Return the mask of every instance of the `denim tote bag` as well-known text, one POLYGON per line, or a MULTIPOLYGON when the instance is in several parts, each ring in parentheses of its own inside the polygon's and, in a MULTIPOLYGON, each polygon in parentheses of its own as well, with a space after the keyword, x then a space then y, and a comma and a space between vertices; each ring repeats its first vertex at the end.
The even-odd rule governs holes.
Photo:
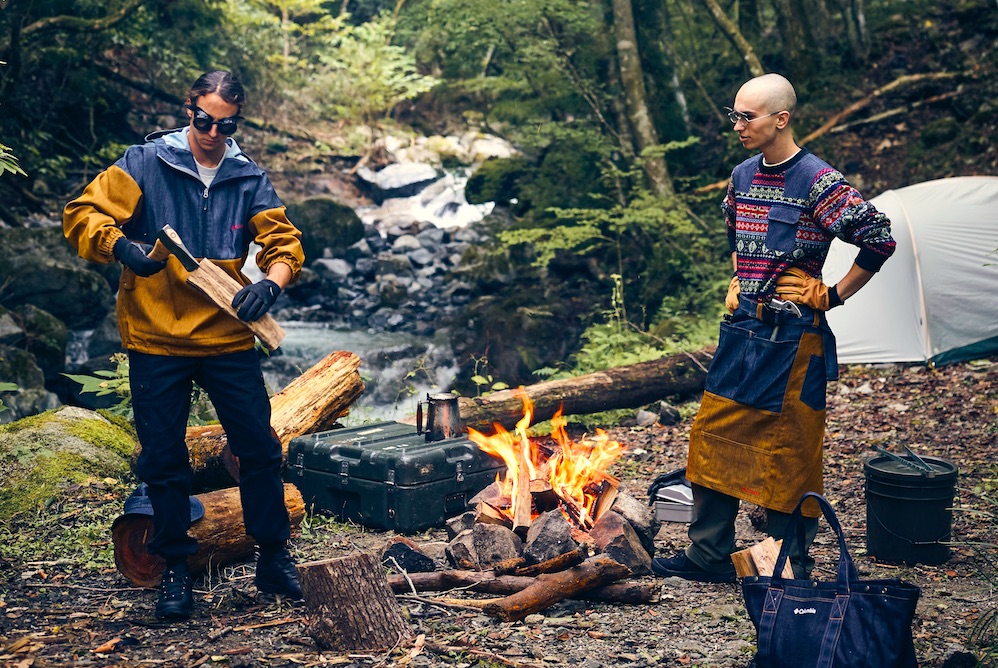
MULTIPOLYGON (((753 576, 742 579, 742 592, 748 613, 757 632, 757 652, 754 663, 759 668, 917 668, 911 631, 911 627, 920 590, 916 585, 897 579, 861 580, 847 548, 841 528, 832 507, 823 496, 810 492, 803 495, 788 524, 787 533, 798 530, 798 545, 804 545, 801 506, 809 497, 816 502, 839 540, 839 557, 836 580, 832 582, 790 579, 774 576, 753 576)), ((781 573, 788 557, 790 541, 784 540, 773 573, 781 573)))

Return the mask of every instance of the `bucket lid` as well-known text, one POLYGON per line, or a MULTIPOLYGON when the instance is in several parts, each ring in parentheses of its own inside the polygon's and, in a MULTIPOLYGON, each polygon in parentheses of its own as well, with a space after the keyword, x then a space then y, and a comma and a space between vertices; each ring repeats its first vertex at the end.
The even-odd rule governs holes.
POLYGON ((911 461, 913 465, 908 465, 894 458, 882 455, 878 455, 868 459, 864 463, 864 469, 868 474, 872 472, 892 477, 899 476, 914 478, 942 478, 957 477, 957 468, 953 463, 940 458, 925 456, 919 458, 933 470, 924 472, 914 466, 915 462, 911 457, 898 455, 898 457, 911 461))

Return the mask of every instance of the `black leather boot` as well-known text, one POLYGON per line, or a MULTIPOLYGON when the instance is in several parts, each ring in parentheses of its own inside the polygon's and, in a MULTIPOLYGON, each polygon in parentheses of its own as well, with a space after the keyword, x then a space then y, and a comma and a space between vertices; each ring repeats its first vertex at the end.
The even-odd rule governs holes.
POLYGON ((155 616, 160 619, 171 620, 181 620, 190 618, 193 612, 192 578, 185 562, 167 566, 162 579, 158 601, 155 610, 155 616))
POLYGON ((255 583, 258 591, 265 593, 279 594, 294 599, 303 599, 303 593, 299 582, 295 563, 286 547, 268 548, 261 546, 260 555, 257 565, 255 583))

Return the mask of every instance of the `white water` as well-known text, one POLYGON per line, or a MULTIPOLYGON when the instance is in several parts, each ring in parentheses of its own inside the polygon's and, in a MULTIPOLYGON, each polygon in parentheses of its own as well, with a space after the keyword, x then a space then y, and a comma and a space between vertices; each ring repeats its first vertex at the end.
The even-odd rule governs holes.
POLYGON ((332 352, 343 350, 354 352, 361 360, 360 374, 367 388, 351 408, 349 415, 339 419, 341 423, 350 426, 376 421, 403 421, 415 415, 417 400, 425 400, 426 395, 444 392, 449 389, 457 370, 445 341, 430 340, 405 333, 331 329, 318 324, 287 322, 281 324, 288 333, 281 347, 282 355, 273 361, 265 363, 265 377, 269 386, 276 391, 332 352))

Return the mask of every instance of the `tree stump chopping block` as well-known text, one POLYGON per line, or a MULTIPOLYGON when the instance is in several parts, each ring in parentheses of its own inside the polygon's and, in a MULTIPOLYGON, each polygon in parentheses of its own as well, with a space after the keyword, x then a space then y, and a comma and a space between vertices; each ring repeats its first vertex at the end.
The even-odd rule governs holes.
MULTIPOLYGON (((253 554, 255 547, 254 539, 246 534, 238 488, 232 487, 196 496, 205 507, 204 517, 192 524, 189 534, 198 541, 198 552, 188 559, 188 565, 193 573, 203 572, 212 566, 218 566, 243 560, 253 554)), ((165 565, 163 558, 149 552, 148 545, 153 533, 153 519, 151 515, 127 514, 118 517, 112 525, 112 538, 116 566, 121 573, 136 586, 155 587, 159 585, 165 565)), ((284 485, 285 502, 293 528, 300 524, 304 516, 304 502, 300 492, 293 484, 288 483, 284 485)))
POLYGON ((298 572, 309 617, 309 633, 322 649, 382 651, 396 646, 400 640, 411 638, 412 632, 406 623, 399 605, 388 583, 382 566, 372 554, 358 553, 344 557, 306 563, 298 565, 298 572))

